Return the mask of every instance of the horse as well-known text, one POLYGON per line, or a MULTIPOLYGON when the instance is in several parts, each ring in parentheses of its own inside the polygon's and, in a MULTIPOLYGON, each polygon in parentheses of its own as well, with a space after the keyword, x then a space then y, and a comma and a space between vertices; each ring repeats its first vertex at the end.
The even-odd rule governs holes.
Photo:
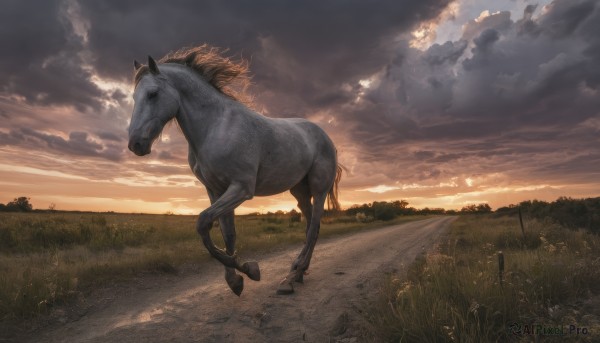
POLYGON ((236 239, 234 211, 239 205, 255 196, 268 196, 290 191, 306 221, 306 240, 301 251, 292 264, 288 275, 279 283, 277 294, 289 294, 294 292, 293 282, 302 283, 310 262, 318 236, 325 203, 334 210, 339 210, 338 189, 342 170, 337 160, 337 151, 331 139, 318 125, 302 118, 271 118, 254 111, 248 102, 245 90, 249 82, 247 61, 233 61, 224 55, 224 50, 206 45, 184 48, 168 54, 157 62, 149 55, 147 66, 134 61, 134 106, 130 122, 128 147, 135 155, 143 156, 151 153, 152 145, 168 122, 175 120, 189 145, 188 161, 193 174, 205 186, 211 205, 199 214, 196 224, 196 229, 209 254, 225 266, 225 280, 232 291, 239 297, 243 290, 244 278, 236 270, 256 281, 260 281, 260 268, 256 261, 240 263, 235 247, 236 239), (210 237, 210 229, 218 218, 226 249, 217 248, 210 237))

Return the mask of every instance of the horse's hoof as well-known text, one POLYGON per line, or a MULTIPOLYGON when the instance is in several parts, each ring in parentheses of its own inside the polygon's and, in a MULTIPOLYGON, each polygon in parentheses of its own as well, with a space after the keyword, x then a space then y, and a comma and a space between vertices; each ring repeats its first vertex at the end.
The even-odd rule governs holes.
POLYGON ((260 281, 260 271, 258 263, 255 261, 249 261, 251 262, 246 262, 242 267, 245 272, 246 275, 251 279, 255 281, 260 281))
POLYGON ((294 289, 293 284, 286 279, 284 279, 279 285, 276 294, 281 295, 288 295, 294 293, 294 289))
POLYGON ((243 290, 244 286, 244 280, 242 276, 237 274, 233 274, 233 276, 225 278, 229 286, 234 293, 238 296, 240 296, 243 290))

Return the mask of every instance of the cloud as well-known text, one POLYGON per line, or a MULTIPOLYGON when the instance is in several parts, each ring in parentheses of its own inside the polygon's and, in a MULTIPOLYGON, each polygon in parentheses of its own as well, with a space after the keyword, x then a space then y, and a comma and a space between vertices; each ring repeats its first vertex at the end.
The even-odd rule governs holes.
MULTIPOLYGON (((78 174, 94 173, 104 179, 134 180, 142 176, 149 182, 159 182, 148 176, 191 175, 186 165, 187 144, 176 127, 166 128, 152 155, 142 159, 133 158, 126 150, 126 129, 131 108, 131 61, 150 54, 157 58, 179 47, 207 43, 230 49, 231 54, 248 58, 254 77, 252 91, 260 108, 270 117, 302 116, 320 124, 335 140, 341 161, 350 170, 341 185, 345 190, 376 189, 378 185, 395 188, 376 195, 395 196, 419 191, 419 198, 442 188, 445 197, 465 186, 439 187, 461 179, 498 181, 485 175, 503 174, 503 187, 509 190, 511 177, 522 189, 528 184, 583 184, 596 177, 600 162, 594 147, 598 144, 600 95, 600 7, 594 0, 555 0, 548 6, 521 3, 522 15, 516 17, 507 10, 498 11, 498 3, 469 21, 459 15, 451 19, 461 29, 452 41, 413 48, 411 32, 424 27, 433 31, 451 1, 447 0, 361 2, 357 0, 338 2, 306 1, 229 2, 147 1, 142 4, 119 1, 45 1, 34 9, 15 1, 4 6, 0 33, 5 47, 0 54, 0 145, 22 151, 45 152, 77 161, 78 174)), ((13 163, 32 163, 13 153, 13 163)))
POLYGON ((94 57, 94 69, 103 76, 119 79, 129 79, 131 72, 131 60, 151 54, 156 57, 184 46, 206 43, 231 49, 232 53, 250 59, 258 98, 268 105, 271 115, 282 116, 293 114, 304 116, 310 107, 347 100, 338 90, 343 82, 354 82, 378 69, 390 56, 389 41, 422 21, 435 18, 448 4, 448 0, 405 1, 401 6, 394 0, 383 0, 370 3, 355 0, 336 3, 275 1, 257 3, 237 2, 201 2, 175 1, 168 4, 158 1, 148 1, 142 6, 127 4, 120 1, 81 1, 81 15, 89 22, 88 47, 94 57), (275 96, 270 96, 274 89, 280 89, 275 96), (164 26, 155 23, 177 23, 164 26), (340 7, 344 14, 340 16, 340 7))
MULTIPOLYGON (((463 36, 456 41, 433 45, 425 50, 411 48, 408 43, 398 45, 394 57, 368 77, 370 87, 364 88, 358 81, 346 87, 353 96, 343 104, 334 104, 314 109, 317 113, 328 113, 328 119, 318 122, 334 135, 343 162, 353 172, 345 178, 346 185, 355 189, 368 189, 378 185, 423 183, 440 184, 457 177, 502 173, 520 184, 537 183, 540 179, 551 181, 554 185, 585 184, 595 179, 600 163, 595 147, 597 143, 597 127, 592 124, 600 115, 599 76, 600 48, 598 36, 592 33, 600 31, 600 6, 588 7, 589 14, 584 18, 580 16, 577 26, 568 37, 556 34, 556 29, 548 30, 549 16, 559 16, 554 11, 560 7, 564 13, 571 13, 568 8, 581 6, 581 2, 556 1, 535 17, 536 6, 526 7, 522 18, 512 21, 509 11, 489 14, 467 25, 463 36)), ((397 194, 408 194, 405 188, 397 194)))
POLYGON ((37 4, 33 7, 25 2, 15 1, 3 4, 0 26, 3 53, 0 53, 0 72, 3 76, 0 80, 0 92, 22 96, 29 104, 52 105, 70 105, 82 111, 100 108, 104 92, 91 81, 92 74, 80 54, 83 50, 83 39, 75 33, 72 25, 68 18, 68 2, 55 0, 50 0, 37 4))
POLYGON ((38 131, 29 128, 14 129, 7 133, 0 132, 0 146, 5 145, 19 146, 23 148, 44 149, 49 149, 57 153, 75 156, 100 157, 115 161, 119 161, 123 153, 123 146, 114 144, 101 144, 90 138, 87 132, 75 131, 70 132, 66 139, 61 136, 38 131))
POLYGON ((464 52, 468 45, 468 41, 464 40, 461 40, 456 42, 452 42, 448 41, 441 45, 436 43, 429 48, 426 52, 424 58, 429 64, 433 66, 442 64, 446 62, 453 64, 462 56, 464 52))
POLYGON ((594 12, 597 11, 597 1, 593 0, 577 0, 567 1, 564 0, 560 1, 554 1, 549 7, 546 14, 540 21, 540 26, 543 31, 555 38, 566 38, 573 34, 577 34, 577 30, 590 16, 594 16, 594 12))

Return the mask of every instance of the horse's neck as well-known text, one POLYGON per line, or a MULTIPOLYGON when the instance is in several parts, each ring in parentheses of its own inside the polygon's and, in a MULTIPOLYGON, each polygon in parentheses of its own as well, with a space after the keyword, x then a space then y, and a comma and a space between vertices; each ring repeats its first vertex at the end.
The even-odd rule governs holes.
POLYGON ((208 133, 225 120, 228 113, 227 108, 230 104, 230 100, 205 81, 194 75, 194 78, 187 77, 178 79, 172 83, 177 85, 180 96, 180 109, 176 117, 177 122, 181 129, 190 146, 197 149, 201 147, 208 133))

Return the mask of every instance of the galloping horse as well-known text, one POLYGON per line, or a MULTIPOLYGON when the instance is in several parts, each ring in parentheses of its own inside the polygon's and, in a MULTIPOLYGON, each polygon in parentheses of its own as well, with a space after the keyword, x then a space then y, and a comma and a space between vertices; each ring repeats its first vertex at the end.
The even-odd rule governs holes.
POLYGON ((337 190, 341 175, 334 145, 327 135, 319 126, 304 119, 292 118, 279 119, 266 117, 253 111, 245 104, 243 91, 236 90, 235 86, 246 85, 249 80, 247 63, 233 61, 223 56, 222 51, 206 44, 198 47, 182 49, 163 57, 158 63, 149 55, 147 66, 134 61, 135 103, 129 128, 129 149, 138 156, 149 155, 153 143, 169 121, 175 118, 189 145, 188 162, 194 174, 206 188, 212 205, 201 212, 197 220, 196 229, 209 253, 226 267, 225 279, 232 291, 239 296, 243 290, 243 276, 236 274, 236 269, 256 281, 260 280, 260 270, 257 262, 239 263, 235 248, 234 209, 245 201, 257 196, 267 196, 290 190, 307 222, 305 246, 292 264, 290 272, 278 286, 278 294, 293 293, 293 282, 303 282, 303 275, 308 268, 318 236, 325 201, 335 210, 339 209, 337 190), (216 248, 209 234, 215 219, 219 219, 226 250, 216 248))

